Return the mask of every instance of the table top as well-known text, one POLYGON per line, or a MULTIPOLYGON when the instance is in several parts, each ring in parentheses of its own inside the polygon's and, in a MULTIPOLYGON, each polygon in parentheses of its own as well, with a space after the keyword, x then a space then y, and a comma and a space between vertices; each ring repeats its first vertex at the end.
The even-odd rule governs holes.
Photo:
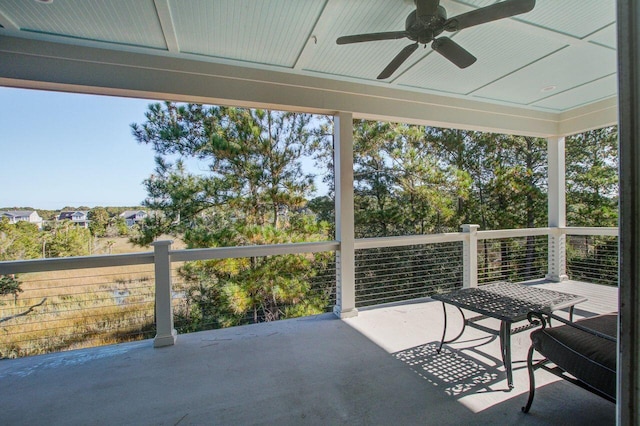
POLYGON ((577 295, 539 288, 528 285, 500 282, 472 288, 462 289, 446 293, 433 295, 432 299, 437 300, 493 318, 511 322, 521 321, 527 318, 527 314, 531 311, 538 311, 551 312, 573 306, 587 300, 587 298, 577 295))

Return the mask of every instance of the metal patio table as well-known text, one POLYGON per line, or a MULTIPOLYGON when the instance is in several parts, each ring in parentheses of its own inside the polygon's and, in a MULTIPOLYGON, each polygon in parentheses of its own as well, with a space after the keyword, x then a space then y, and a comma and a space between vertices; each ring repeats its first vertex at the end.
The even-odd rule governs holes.
POLYGON ((513 389, 513 384, 511 354, 511 335, 528 330, 538 325, 537 323, 528 323, 512 329, 513 324, 527 319, 527 314, 532 311, 552 312, 556 310, 569 308, 569 315, 572 322, 574 308, 576 304, 586 301, 585 297, 567 293, 538 288, 530 285, 517 284, 505 282, 499 282, 472 288, 465 288, 446 293, 433 295, 432 299, 443 302, 444 318, 444 329, 438 352, 439 353, 444 343, 452 343, 461 337, 467 326, 495 335, 499 336, 502 360, 505 367, 509 389, 513 389), (463 327, 459 334, 452 339, 445 341, 447 329, 447 316, 446 303, 458 307, 463 319, 463 327), (500 327, 499 332, 476 322, 487 318, 492 318, 500 320, 500 327), (462 309, 481 314, 472 318, 466 318, 462 309))

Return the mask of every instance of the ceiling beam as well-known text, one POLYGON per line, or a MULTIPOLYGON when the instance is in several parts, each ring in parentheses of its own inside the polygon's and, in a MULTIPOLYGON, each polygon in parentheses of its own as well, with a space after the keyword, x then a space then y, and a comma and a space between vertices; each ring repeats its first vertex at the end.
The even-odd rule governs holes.
POLYGON ((175 29, 168 0, 154 0, 155 7, 157 12, 159 21, 161 26, 167 48, 169 52, 176 53, 180 52, 179 44, 177 39, 177 35, 175 29))
MULTIPOLYGON (((0 11, 0 25, 5 28, 3 29, 14 31, 19 31, 20 27, 10 19, 10 18, 0 11)), ((1 35, 3 33, 1 32, 0 32, 1 35)))
POLYGON ((566 112, 559 114, 558 129, 558 136, 567 136, 590 130, 616 125, 618 121, 618 98, 615 96, 566 112))

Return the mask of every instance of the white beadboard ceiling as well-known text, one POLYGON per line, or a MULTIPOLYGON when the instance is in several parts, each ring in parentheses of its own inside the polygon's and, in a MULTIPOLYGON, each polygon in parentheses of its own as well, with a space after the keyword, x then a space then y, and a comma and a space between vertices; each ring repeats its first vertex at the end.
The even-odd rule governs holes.
MULTIPOLYGON (((616 96, 616 45, 615 0, 538 0, 535 9, 527 14, 474 27, 449 35, 478 58, 476 63, 462 71, 429 48, 420 48, 387 80, 379 81, 375 78, 399 51, 411 42, 405 39, 338 46, 335 41, 339 36, 359 33, 404 30, 404 19, 415 7, 411 0, 56 0, 47 3, 35 0, 0 0, 0 35, 25 38, 35 38, 76 44, 85 42, 112 50, 133 49, 147 53, 180 56, 193 60, 200 60, 364 84, 454 97, 555 113, 560 113, 616 96)), ((450 16, 495 3, 491 0, 440 0, 450 16)))

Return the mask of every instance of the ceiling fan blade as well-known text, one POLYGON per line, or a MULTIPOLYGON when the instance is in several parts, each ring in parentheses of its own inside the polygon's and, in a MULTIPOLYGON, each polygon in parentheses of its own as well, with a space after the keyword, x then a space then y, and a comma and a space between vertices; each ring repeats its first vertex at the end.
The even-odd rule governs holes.
POLYGON ((399 67, 418 47, 418 43, 414 43, 403 48, 400 52, 386 67, 379 75, 376 79, 385 79, 391 76, 399 67))
POLYGON ((416 15, 419 20, 423 20, 430 16, 433 16, 437 14, 439 4, 439 0, 415 0, 416 10, 416 15))
POLYGON ((513 16, 531 11, 535 6, 536 0, 507 0, 492 5, 455 16, 449 19, 445 22, 444 26, 447 31, 457 31, 466 28, 489 22, 513 16))
POLYGON ((355 43, 373 41, 398 39, 406 37, 407 35, 406 31, 397 31, 393 32, 386 32, 352 35, 339 37, 336 41, 338 45, 355 43))
POLYGON ((445 37, 441 37, 433 41, 431 48, 459 67, 463 69, 473 64, 477 59, 470 53, 461 46, 449 38, 445 37))

